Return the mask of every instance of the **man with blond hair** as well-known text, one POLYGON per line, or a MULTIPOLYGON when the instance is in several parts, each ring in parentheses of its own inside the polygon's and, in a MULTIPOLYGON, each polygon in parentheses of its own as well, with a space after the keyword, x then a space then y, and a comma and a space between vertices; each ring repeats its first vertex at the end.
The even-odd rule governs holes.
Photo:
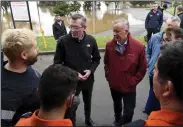
POLYGON ((2 35, 2 47, 3 53, 4 53, 8 60, 3 63, 1 70, 2 70, 1 95, 1 125, 4 126, 12 126, 12 120, 13 116, 16 112, 16 111, 24 102, 26 98, 27 101, 27 98, 34 90, 38 88, 39 78, 40 78, 40 74, 31 67, 30 65, 34 64, 37 60, 37 54, 38 56, 36 37, 32 31, 27 29, 7 29, 2 35))

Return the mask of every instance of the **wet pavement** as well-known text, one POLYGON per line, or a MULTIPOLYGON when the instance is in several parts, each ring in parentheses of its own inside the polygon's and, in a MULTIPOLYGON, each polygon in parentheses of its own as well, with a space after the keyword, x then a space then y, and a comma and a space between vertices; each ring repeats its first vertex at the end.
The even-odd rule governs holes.
MULTIPOLYGON (((92 118, 96 123, 99 126, 111 126, 114 119, 113 112, 113 102, 110 93, 108 84, 105 79, 104 74, 104 69, 103 59, 104 55, 105 54, 101 53, 101 58, 102 56, 101 62, 95 73, 95 80, 93 92, 92 105, 92 118)), ((149 86, 147 77, 146 77, 138 84, 137 91, 137 95, 136 106, 133 120, 140 119, 146 119, 147 117, 146 115, 142 113, 148 94, 149 86)), ((53 59, 53 55, 42 55, 44 56, 40 56, 38 61, 34 66, 34 68, 38 70, 41 74, 45 68, 52 64, 53 59)), ((77 125, 84 126, 84 113, 83 102, 81 102, 77 111, 77 125)), ((82 96, 79 97, 82 99, 82 96)))

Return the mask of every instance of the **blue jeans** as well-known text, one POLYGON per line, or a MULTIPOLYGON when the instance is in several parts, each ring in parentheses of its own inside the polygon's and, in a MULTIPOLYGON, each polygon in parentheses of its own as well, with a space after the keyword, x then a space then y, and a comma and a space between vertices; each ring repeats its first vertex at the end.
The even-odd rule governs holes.
POLYGON ((153 90, 153 76, 151 76, 149 77, 150 87, 148 99, 146 103, 145 109, 145 113, 149 115, 152 111, 155 111, 160 110, 160 105, 159 101, 156 97, 153 90))

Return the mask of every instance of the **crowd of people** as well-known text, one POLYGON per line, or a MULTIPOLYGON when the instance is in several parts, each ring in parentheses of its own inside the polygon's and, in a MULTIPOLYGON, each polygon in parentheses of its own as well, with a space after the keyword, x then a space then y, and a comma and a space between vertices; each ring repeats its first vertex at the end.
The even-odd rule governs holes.
MULTIPOLYGON (((87 21, 83 15, 77 13, 72 15, 69 22, 71 31, 67 34, 64 23, 61 19, 59 15, 56 15, 56 21, 53 26, 53 31, 55 39, 57 43, 56 50, 53 61, 53 64, 46 68, 42 74, 31 67, 37 61, 38 53, 36 38, 35 34, 31 30, 25 29, 8 29, 2 35, 2 50, 8 61, 2 61, 1 104, 1 126, 76 126, 76 112, 80 102, 79 94, 82 93, 84 105, 85 123, 88 126, 97 126, 91 117, 92 94, 94 82, 94 74, 100 62, 101 58, 97 44, 94 37, 86 33, 87 21), (63 29, 60 33, 56 31, 63 29)), ((164 28, 161 29, 163 23, 162 16, 162 12, 158 11, 158 5, 154 3, 153 9, 147 16, 145 26, 148 33, 148 41, 146 46, 131 36, 129 29, 129 22, 125 19, 116 20, 113 24, 113 39, 108 41, 106 45, 104 57, 104 68, 106 80, 108 82, 114 109, 114 126, 183 126, 183 35, 182 22, 183 6, 178 6, 178 16, 172 16, 166 20, 164 28), (148 69, 150 89, 148 99, 143 112, 150 116, 145 120, 141 120, 133 121, 134 110, 136 106, 136 88, 139 83, 144 77, 148 69)))

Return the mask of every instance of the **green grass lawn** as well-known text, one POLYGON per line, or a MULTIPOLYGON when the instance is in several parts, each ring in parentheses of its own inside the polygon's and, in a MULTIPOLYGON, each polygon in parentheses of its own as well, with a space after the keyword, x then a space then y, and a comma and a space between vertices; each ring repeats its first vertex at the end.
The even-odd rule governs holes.
MULTIPOLYGON (((47 44, 47 48, 45 50, 44 45, 44 44, 42 40, 42 37, 37 37, 38 47, 39 47, 39 51, 55 51, 56 45, 56 43, 53 37, 54 36, 46 36, 45 39, 47 44)), ((95 37, 99 48, 105 48, 106 42, 112 39, 112 36, 101 36, 103 37, 99 36, 97 36, 95 37)), ((142 37, 137 37, 135 38, 143 43, 145 43, 144 40, 144 38, 142 37)))

